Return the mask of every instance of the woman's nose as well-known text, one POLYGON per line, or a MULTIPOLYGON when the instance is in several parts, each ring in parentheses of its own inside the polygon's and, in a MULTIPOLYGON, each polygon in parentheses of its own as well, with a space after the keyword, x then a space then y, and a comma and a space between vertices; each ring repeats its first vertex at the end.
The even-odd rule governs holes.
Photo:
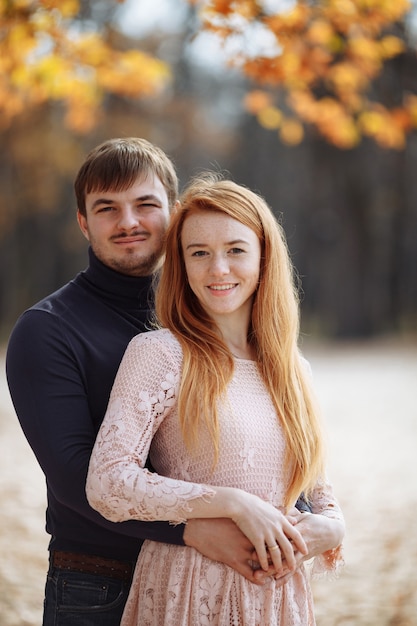
POLYGON ((228 260, 222 255, 217 255, 212 258, 210 266, 210 271, 213 276, 219 276, 223 275, 228 274, 230 270, 228 260))

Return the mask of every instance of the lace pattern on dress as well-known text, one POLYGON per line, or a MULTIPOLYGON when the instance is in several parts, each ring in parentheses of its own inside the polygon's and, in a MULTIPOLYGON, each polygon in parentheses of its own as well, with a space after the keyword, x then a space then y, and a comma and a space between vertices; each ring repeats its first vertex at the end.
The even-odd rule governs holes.
POLYGON ((190 502, 197 498, 211 499, 215 492, 205 485, 174 479, 151 472, 144 467, 153 437, 163 420, 167 418, 176 402, 179 376, 178 361, 180 357, 177 343, 158 341, 158 332, 136 336, 129 345, 114 384, 105 418, 97 438, 90 464, 87 486, 87 496, 91 505, 106 518, 116 522, 132 519, 147 521, 161 520, 176 523, 185 522, 191 509, 190 502), (161 359, 161 352, 166 357, 161 359))
MULTIPOLYGON (((332 487, 326 478, 318 481, 311 498, 312 512, 334 519, 344 522, 343 514, 337 501, 333 496, 332 487)), ((315 557, 313 561, 311 573, 314 578, 328 577, 329 578, 336 578, 345 564, 343 550, 342 544, 315 557)))

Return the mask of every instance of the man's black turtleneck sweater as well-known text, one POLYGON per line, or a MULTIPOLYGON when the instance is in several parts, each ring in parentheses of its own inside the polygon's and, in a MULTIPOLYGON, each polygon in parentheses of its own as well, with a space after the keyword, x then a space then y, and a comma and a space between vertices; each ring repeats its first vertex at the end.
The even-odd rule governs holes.
POLYGON ((8 382, 15 409, 23 430, 46 477, 48 501, 46 519, 46 530, 51 536, 50 549, 76 552, 120 559, 135 560, 144 538, 182 544, 183 527, 159 522, 150 523, 131 521, 117 524, 107 521, 89 506, 84 492, 89 460, 97 432, 105 413, 113 381, 128 342, 138 333, 148 330, 152 307, 150 297, 151 277, 133 277, 121 275, 101 263, 90 250, 90 266, 66 285, 29 309, 18 320, 9 340, 6 364, 8 382))

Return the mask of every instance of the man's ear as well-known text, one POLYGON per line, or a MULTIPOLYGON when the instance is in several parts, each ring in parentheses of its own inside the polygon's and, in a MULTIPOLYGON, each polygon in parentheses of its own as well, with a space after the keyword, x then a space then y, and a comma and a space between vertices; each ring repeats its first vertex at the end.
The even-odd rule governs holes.
POLYGON ((77 210, 77 220, 81 231, 87 240, 89 241, 89 237, 87 225, 87 221, 85 216, 81 214, 79 210, 77 210))

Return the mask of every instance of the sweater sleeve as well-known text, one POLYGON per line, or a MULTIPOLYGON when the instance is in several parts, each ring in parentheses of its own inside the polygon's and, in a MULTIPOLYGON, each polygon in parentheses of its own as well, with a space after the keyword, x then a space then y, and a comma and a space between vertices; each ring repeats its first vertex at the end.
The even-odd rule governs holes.
POLYGON ((61 504, 102 528, 138 539, 150 539, 171 543, 182 544, 182 527, 174 528, 168 524, 156 524, 139 522, 117 525, 106 520, 89 506, 85 492, 85 484, 90 456, 96 437, 96 429, 89 404, 94 400, 88 397, 79 357, 73 348, 71 338, 60 318, 44 310, 29 310, 20 319, 16 325, 9 342, 6 361, 7 377, 12 400, 23 431, 47 479, 48 490, 61 504))
POLYGON ((133 339, 124 356, 114 383, 107 412, 99 432, 91 458, 86 490, 89 503, 107 518, 113 521, 122 521, 130 519, 151 520, 167 520, 174 523, 186 521, 191 501, 199 498, 208 499, 215 493, 210 487, 197 483, 189 482, 151 473, 144 467, 153 438, 163 420, 169 418, 176 404, 180 365, 179 350, 172 351, 172 344, 160 340, 160 333, 145 333, 133 339))

